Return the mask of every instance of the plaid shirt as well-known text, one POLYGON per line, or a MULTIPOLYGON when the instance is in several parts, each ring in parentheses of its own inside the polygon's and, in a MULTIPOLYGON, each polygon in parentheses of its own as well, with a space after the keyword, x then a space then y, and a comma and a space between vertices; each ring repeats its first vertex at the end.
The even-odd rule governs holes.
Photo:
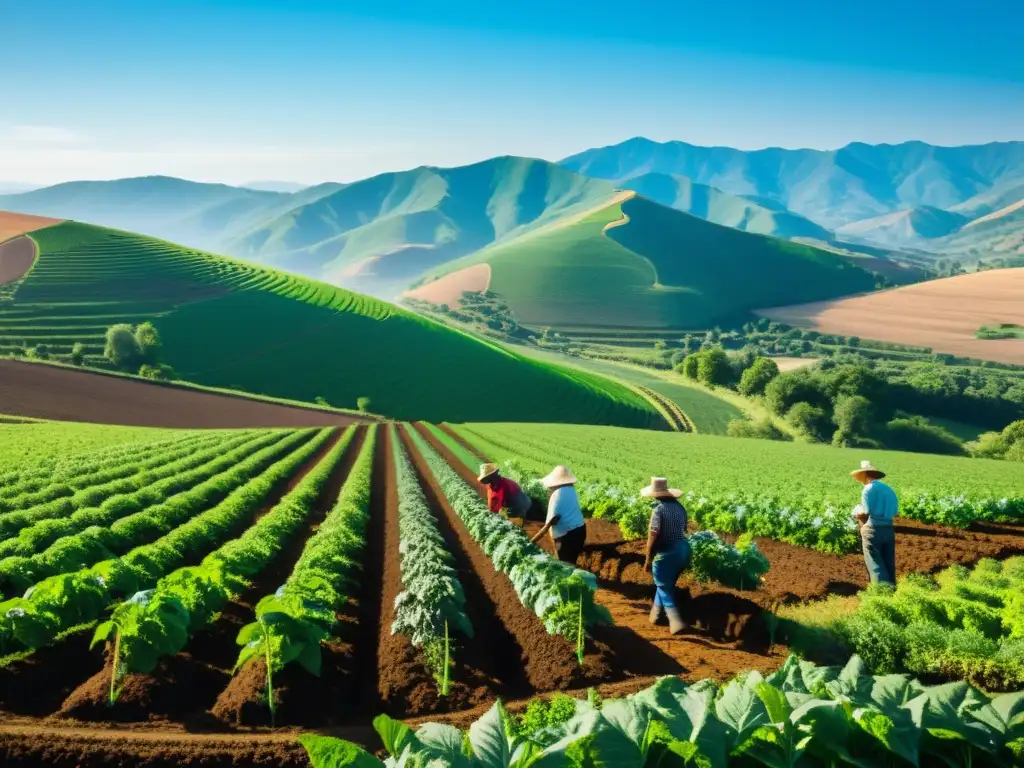
POLYGON ((687 522, 687 512, 680 502, 674 499, 660 499, 653 508, 649 526, 651 532, 656 534, 655 551, 661 551, 667 549, 677 541, 686 538, 687 522))

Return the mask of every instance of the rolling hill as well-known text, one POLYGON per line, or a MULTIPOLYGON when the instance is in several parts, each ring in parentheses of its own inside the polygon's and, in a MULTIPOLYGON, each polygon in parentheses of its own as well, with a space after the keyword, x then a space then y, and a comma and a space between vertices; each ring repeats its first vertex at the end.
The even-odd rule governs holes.
POLYGON ((786 238, 806 238, 826 240, 831 239, 831 233, 821 226, 778 205, 766 204, 728 193, 714 187, 697 183, 684 176, 659 173, 648 173, 625 180, 621 185, 622 189, 632 190, 653 201, 715 223, 748 232, 786 238))
POLYGON ((588 179, 545 161, 514 157, 500 157, 473 165, 447 169, 426 167, 399 173, 388 173, 351 184, 329 195, 292 209, 225 244, 226 252, 382 295, 393 296, 430 269, 612 197, 615 188, 607 182, 588 179))
POLYGON ((928 206, 919 207, 900 211, 851 223, 837 229, 837 234, 851 239, 866 240, 872 243, 881 244, 896 248, 908 247, 928 249, 930 241, 942 239, 955 232, 967 223, 969 219, 960 214, 928 206))
POLYGON ((593 210, 583 217, 562 220, 447 265, 430 276, 436 278, 473 268, 488 279, 484 287, 499 294, 511 307, 520 323, 529 327, 655 329, 702 329, 737 319, 756 307, 846 295, 873 289, 877 278, 850 259, 821 249, 724 227, 633 195, 593 210), (479 272, 480 264, 488 265, 490 274, 479 272))
POLYGON ((164 360, 188 381, 307 401, 322 397, 334 406, 353 407, 358 397, 370 397, 373 411, 395 417, 458 421, 485 418, 649 425, 658 421, 649 405, 630 390, 607 380, 531 361, 383 302, 311 280, 190 249, 144 236, 67 221, 30 233, 40 253, 27 275, 14 285, 13 297, 0 301, 0 350, 9 351, 13 346, 45 344, 53 354, 67 353, 75 342, 82 342, 91 357, 101 353, 105 331, 111 324, 152 321, 160 331, 164 360))
POLYGON ((638 137, 616 145, 588 150, 561 161, 567 169, 620 184, 650 173, 681 175, 735 195, 773 201, 791 211, 830 229, 904 209, 928 206, 946 210, 997 189, 1024 182, 1024 142, 993 143, 979 146, 939 147, 915 141, 896 145, 869 145, 857 142, 833 151, 773 148, 751 151, 720 147, 700 147, 677 141, 661 143, 638 137))

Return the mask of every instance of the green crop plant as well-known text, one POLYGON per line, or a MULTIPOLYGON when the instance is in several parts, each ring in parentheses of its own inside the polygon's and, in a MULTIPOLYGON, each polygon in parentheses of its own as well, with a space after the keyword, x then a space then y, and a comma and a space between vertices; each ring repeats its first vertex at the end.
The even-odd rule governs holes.
POLYGON ((428 723, 416 728, 381 715, 373 723, 390 758, 383 763, 352 743, 308 733, 300 737, 314 768, 353 766, 444 765, 453 768, 545 768, 565 765, 625 768, 764 766, 944 766, 967 768, 977 765, 1017 766, 1016 751, 1024 734, 1024 691, 991 698, 964 683, 929 686, 903 675, 870 676, 856 655, 845 667, 822 667, 791 657, 771 676, 749 671, 722 685, 706 679, 688 686, 678 677, 661 677, 654 685, 622 699, 570 699, 568 709, 562 704, 530 705, 521 721, 510 715, 499 700, 464 733, 453 726, 428 723))
POLYGON ((378 425, 371 425, 358 456, 333 507, 316 531, 307 541, 290 575, 280 588, 256 603, 255 619, 239 632, 237 642, 241 648, 234 672, 255 658, 263 658, 266 662, 268 702, 273 718, 276 712, 272 677, 290 663, 296 662, 312 674, 318 675, 321 667, 321 643, 333 633, 337 612, 347 599, 350 590, 356 586, 365 544, 365 531, 369 510, 372 468, 378 425))

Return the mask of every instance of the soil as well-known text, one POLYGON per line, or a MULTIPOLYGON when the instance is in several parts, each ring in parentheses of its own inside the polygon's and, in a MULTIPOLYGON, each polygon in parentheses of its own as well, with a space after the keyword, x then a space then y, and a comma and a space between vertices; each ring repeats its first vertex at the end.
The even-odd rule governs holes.
POLYGON ((207 392, 49 365, 0 359, 0 402, 5 413, 44 419, 155 427, 196 428, 292 427, 346 425, 366 421, 347 415, 268 402, 237 396, 207 392))
POLYGON ((985 340, 974 338, 981 325, 996 323, 1024 324, 1024 267, 972 273, 900 287, 892 290, 836 300, 758 310, 757 314, 800 327, 808 327, 823 332, 923 347, 960 356, 1019 364, 1024 363, 1024 344, 1019 340, 985 340))
POLYGON ((0 211, 0 242, 46 227, 61 223, 61 219, 4 211, 0 211))
POLYGON ((486 292, 491 279, 491 268, 489 264, 477 264, 443 276, 431 282, 403 294, 403 298, 411 298, 429 302, 435 305, 446 304, 452 307, 461 306, 461 298, 464 291, 486 292))
MULTIPOLYGON (((37 253, 36 243, 29 237, 21 236, 0 244, 0 285, 10 283, 21 279, 27 273, 34 263, 37 253)), ((0 240, 2 240, 2 232, 0 232, 0 240)))

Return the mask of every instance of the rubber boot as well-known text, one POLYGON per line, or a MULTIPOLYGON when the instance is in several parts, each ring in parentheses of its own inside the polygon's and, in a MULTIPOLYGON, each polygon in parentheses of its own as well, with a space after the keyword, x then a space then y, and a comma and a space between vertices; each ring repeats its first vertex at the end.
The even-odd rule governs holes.
POLYGON ((650 622, 656 625, 662 622, 665 617, 664 609, 660 602, 656 597, 652 605, 649 618, 650 622))
POLYGON ((665 610, 669 620, 670 634, 675 635, 681 633, 685 628, 685 624, 677 607, 667 607, 665 610))

